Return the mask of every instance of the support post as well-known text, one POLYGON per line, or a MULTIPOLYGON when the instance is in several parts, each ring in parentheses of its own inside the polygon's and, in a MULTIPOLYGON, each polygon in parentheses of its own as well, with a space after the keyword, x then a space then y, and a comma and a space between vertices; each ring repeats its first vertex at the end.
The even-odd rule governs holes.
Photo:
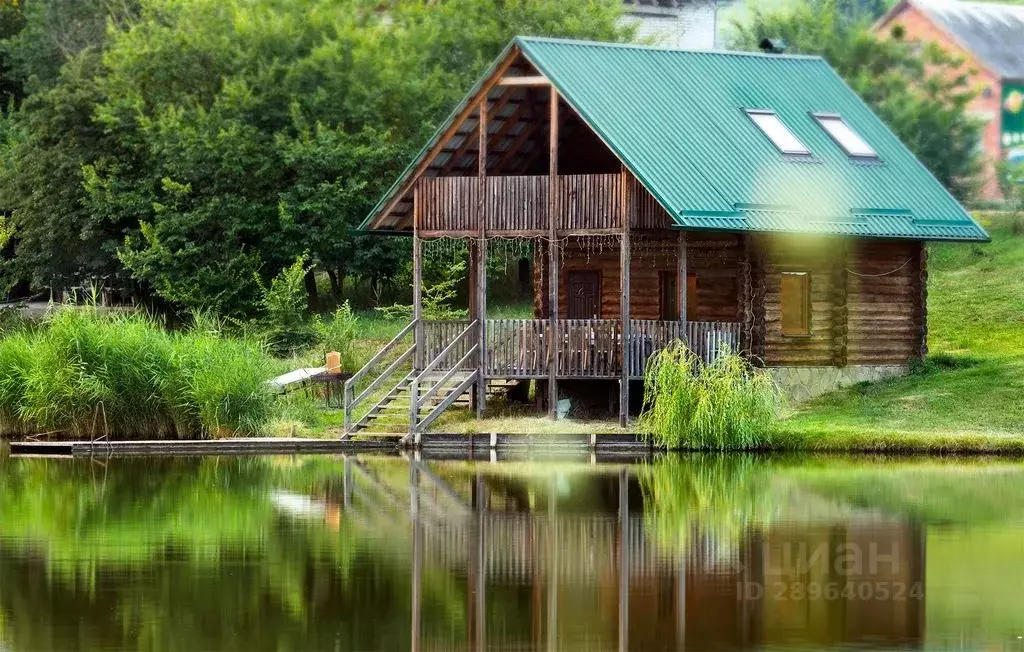
POLYGON ((477 264, 476 300, 478 325, 477 330, 479 350, 477 357, 476 414, 478 419, 482 419, 486 405, 486 382, 485 378, 486 358, 486 340, 485 336, 487 296, 487 243, 486 236, 487 214, 487 181, 486 177, 487 157, 487 99, 486 94, 479 104, 479 113, 478 176, 479 185, 477 214, 478 212, 479 239, 476 250, 478 259, 477 264))
POLYGON ((678 308, 681 334, 685 342, 687 331, 687 304, 688 298, 687 293, 688 289, 687 252, 687 235, 685 231, 680 231, 678 237, 677 270, 678 308))
POLYGON ((548 186, 549 256, 549 320, 550 324, 549 353, 548 413, 550 418, 556 418, 558 397, 557 376, 559 361, 558 321, 559 317, 559 267, 560 263, 559 244, 557 238, 557 220, 558 200, 557 196, 558 154, 558 113, 559 95, 553 85, 550 90, 549 125, 549 163, 548 186))
POLYGON ((629 387, 630 383, 631 365, 630 288, 631 243, 630 230, 630 220, 626 210, 627 203, 625 196, 628 179, 628 171, 623 167, 620 172, 621 186, 622 232, 620 250, 620 269, 621 349, 621 365, 619 415, 620 426, 626 426, 628 421, 630 396, 629 387))
POLYGON ((410 410, 409 439, 413 440, 413 445, 418 445, 418 416, 419 411, 418 398, 418 375, 425 366, 423 339, 422 306, 422 241, 419 234, 421 203, 420 191, 421 187, 418 181, 414 188, 413 199, 413 317, 415 325, 413 330, 415 351, 412 377, 409 388, 410 398, 410 410))

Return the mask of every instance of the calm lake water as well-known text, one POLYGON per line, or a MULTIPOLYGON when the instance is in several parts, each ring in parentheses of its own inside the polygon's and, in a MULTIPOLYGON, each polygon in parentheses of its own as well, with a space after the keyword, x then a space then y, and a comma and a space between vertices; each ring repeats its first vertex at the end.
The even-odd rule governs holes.
POLYGON ((73 460, 0 458, 0 651, 137 650, 512 650, 953 649, 1024 650, 1024 463, 1007 459, 670 457, 643 463, 420 461, 394 457, 300 457, 73 460))

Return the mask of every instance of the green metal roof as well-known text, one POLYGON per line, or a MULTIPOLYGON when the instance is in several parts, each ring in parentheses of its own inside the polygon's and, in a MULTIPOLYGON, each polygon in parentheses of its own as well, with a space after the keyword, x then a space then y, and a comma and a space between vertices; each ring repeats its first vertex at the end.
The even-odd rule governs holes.
POLYGON ((870 109, 820 57, 710 51, 686 51, 634 45, 520 37, 514 43, 672 216, 679 229, 843 234, 872 237, 987 241, 988 235, 870 109), (747 116, 744 109, 771 109, 811 151, 810 157, 784 156, 747 116), (850 158, 813 118, 815 113, 838 114, 878 153, 877 161, 850 158))

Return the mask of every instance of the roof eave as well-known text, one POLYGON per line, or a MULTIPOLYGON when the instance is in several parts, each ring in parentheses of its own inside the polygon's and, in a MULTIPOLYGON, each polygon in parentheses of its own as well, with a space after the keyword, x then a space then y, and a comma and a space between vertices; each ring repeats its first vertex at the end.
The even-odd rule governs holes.
POLYGON ((488 83, 498 72, 503 64, 518 55, 520 51, 517 40, 513 39, 469 91, 463 99, 440 125, 431 138, 419 151, 358 227, 358 231, 375 231, 371 225, 374 219, 386 214, 394 209, 394 204, 409 191, 412 182, 422 174, 423 170, 418 170, 424 163, 436 156, 436 152, 429 154, 439 145, 443 145, 445 132, 454 125, 460 115, 470 107, 474 98, 482 92, 489 90, 488 83))

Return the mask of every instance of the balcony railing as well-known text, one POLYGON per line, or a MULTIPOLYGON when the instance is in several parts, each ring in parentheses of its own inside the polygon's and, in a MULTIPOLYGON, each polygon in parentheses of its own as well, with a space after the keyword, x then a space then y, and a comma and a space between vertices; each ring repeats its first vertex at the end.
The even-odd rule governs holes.
MULTIPOLYGON (((632 225, 647 228, 667 227, 670 220, 650 194, 630 176, 624 181, 620 174, 591 174, 587 175, 564 175, 556 177, 559 208, 556 229, 563 231, 607 231, 621 228, 623 224, 623 208, 630 214, 632 225)), ((548 221, 548 202, 549 180, 548 176, 494 176, 485 178, 487 231, 494 233, 519 234, 547 230, 551 226, 548 221)), ((479 229, 479 199, 481 184, 479 177, 437 177, 420 179, 417 195, 420 204, 420 228, 426 233, 475 231, 479 229)))
MULTIPOLYGON (((548 379, 551 364, 556 364, 558 378, 620 378, 622 373, 621 320, 559 320, 555 323, 552 348, 552 320, 486 320, 485 325, 485 347, 484 376, 490 378, 548 379)), ((674 341, 682 339, 682 322, 631 320, 631 335, 628 343, 630 355, 629 375, 633 378, 641 378, 650 357, 674 341)), ((740 324, 719 322, 686 322, 686 340, 693 351, 705 361, 710 362, 727 349, 737 351, 742 349, 740 324)), ((424 323, 424 338, 427 360, 443 349, 469 321, 429 321, 424 323)), ((450 358, 456 360, 462 357, 456 354, 450 358)))

